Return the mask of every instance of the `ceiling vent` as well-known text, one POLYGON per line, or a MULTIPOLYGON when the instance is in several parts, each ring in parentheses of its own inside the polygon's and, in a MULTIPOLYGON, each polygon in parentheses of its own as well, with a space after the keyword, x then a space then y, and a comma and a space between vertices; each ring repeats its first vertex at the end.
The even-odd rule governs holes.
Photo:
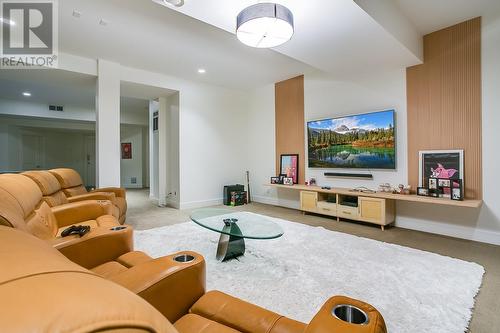
POLYGON ((64 107, 63 106, 49 105, 49 111, 63 112, 64 111, 64 107))

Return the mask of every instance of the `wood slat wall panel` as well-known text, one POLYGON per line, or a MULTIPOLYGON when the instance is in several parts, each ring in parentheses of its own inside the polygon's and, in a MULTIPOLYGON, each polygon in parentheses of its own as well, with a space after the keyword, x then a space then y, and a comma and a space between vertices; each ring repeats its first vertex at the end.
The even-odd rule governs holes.
POLYGON ((482 199, 482 142, 481 89, 481 18, 476 18, 424 36, 424 64, 407 68, 408 155, 408 176, 410 184, 415 188, 418 184, 418 154, 420 150, 465 149, 465 196, 469 199, 482 199))
POLYGON ((299 154, 299 183, 303 184, 305 180, 305 131, 304 102, 304 76, 299 76, 291 79, 276 83, 275 88, 275 105, 276 149, 276 169, 279 173, 281 154, 299 154))

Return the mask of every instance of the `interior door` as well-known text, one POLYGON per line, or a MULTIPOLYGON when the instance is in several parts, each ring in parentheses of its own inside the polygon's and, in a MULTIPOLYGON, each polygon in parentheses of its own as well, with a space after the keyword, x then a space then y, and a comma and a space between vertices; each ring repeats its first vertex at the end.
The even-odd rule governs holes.
POLYGON ((95 136, 85 136, 85 161, 86 165, 85 172, 85 179, 84 181, 86 186, 95 187, 96 181, 95 183, 96 175, 96 145, 95 136))
POLYGON ((44 152, 43 139, 40 135, 24 134, 22 136, 22 158, 21 156, 22 164, 22 170, 24 171, 42 169, 43 167, 43 160, 44 152))

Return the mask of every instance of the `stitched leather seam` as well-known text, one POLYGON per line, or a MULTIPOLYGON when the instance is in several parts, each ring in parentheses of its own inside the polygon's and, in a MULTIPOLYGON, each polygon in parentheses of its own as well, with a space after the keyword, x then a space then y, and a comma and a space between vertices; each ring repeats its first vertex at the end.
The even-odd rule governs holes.
POLYGON ((32 274, 16 278, 1 282, 0 286, 13 282, 19 281, 21 280, 39 276, 46 275, 54 274, 67 273, 77 273, 89 275, 96 277, 100 277, 99 276, 91 272, 80 271, 72 270, 60 270, 62 271, 45 272, 32 274))
POLYGON ((23 220, 25 217, 26 213, 23 206, 21 204, 19 200, 10 192, 4 188, 1 188, 10 195, 18 204, 21 208, 23 212, 23 220))
POLYGON ((283 316, 279 316, 272 324, 270 328, 266 331, 266 333, 270 333, 274 328, 279 320, 285 317, 283 316))

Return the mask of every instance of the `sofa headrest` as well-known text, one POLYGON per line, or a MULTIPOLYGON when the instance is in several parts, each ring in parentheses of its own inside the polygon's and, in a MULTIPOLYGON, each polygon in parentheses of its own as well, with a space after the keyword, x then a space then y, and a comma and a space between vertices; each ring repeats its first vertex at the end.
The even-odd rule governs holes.
POLYGON ((0 307, 0 331, 13 333, 22 332, 131 332, 178 333, 171 324, 157 310, 144 300, 130 291, 87 270, 73 263, 48 244, 26 233, 10 228, 0 226, 0 267, 9 267, 0 271, 0 307))
POLYGON ((57 179, 63 189, 80 186, 83 185, 83 182, 79 174, 79 173, 72 169, 66 168, 57 168, 59 169, 55 169, 49 170, 57 179))
POLYGON ((43 196, 50 196, 55 193, 61 191, 61 185, 58 180, 53 174, 48 171, 28 171, 21 174, 26 176, 33 180, 39 187, 42 192, 43 196))
POLYGON ((2 198, 6 198, 6 202, 0 202, 0 215, 3 216, 3 212, 22 214, 22 218, 25 219, 33 213, 36 208, 38 208, 42 200, 42 192, 34 181, 27 177, 19 174, 2 174, 0 177, 0 189, 3 190, 2 198))

